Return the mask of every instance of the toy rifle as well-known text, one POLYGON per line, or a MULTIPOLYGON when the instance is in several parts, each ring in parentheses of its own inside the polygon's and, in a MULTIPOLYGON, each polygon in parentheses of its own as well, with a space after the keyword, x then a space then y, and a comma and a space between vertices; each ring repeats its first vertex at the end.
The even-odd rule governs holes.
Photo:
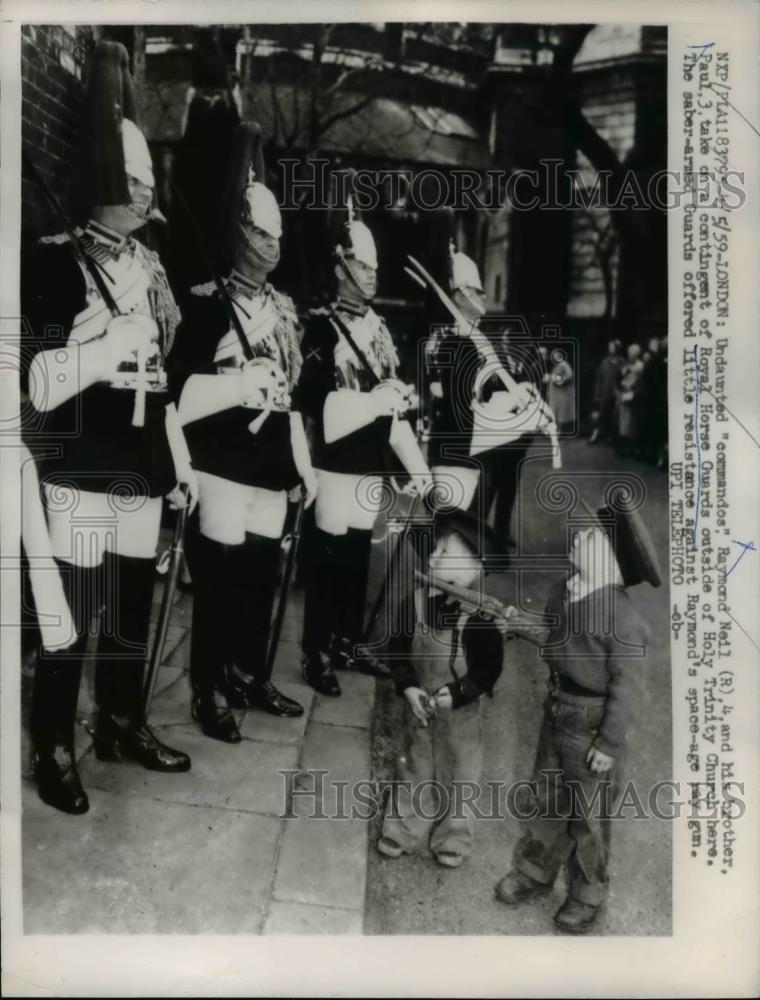
POLYGON ((464 610, 471 614, 477 613, 492 620, 513 633, 516 637, 524 639, 537 647, 544 646, 546 637, 534 632, 547 632, 550 625, 544 616, 535 616, 527 617, 511 612, 507 605, 493 596, 474 590, 455 585, 415 570, 416 577, 422 582, 456 598, 464 610))

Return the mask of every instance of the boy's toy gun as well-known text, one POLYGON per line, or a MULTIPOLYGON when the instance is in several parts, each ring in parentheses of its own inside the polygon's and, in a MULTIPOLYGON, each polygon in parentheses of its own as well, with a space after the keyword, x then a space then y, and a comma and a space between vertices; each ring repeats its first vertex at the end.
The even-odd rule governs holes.
POLYGON ((516 637, 521 638, 537 646, 545 645, 546 636, 540 633, 548 633, 550 624, 543 615, 525 616, 520 614, 514 609, 493 596, 474 590, 455 585, 415 570, 415 574, 420 581, 439 590, 449 594, 457 599, 464 610, 471 614, 478 613, 490 619, 516 637))

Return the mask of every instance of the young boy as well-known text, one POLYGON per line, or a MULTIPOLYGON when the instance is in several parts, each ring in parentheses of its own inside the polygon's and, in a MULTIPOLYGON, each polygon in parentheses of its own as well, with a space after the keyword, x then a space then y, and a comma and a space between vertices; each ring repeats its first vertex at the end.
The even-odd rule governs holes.
POLYGON ((654 546, 637 510, 603 507, 596 514, 583 502, 587 516, 576 522, 569 556, 574 572, 551 587, 546 612, 553 622, 542 656, 552 672, 533 772, 533 793, 528 804, 534 816, 524 822, 524 834, 514 848, 511 871, 494 887, 498 900, 512 906, 550 889, 563 865, 567 864, 569 896, 555 916, 555 924, 565 933, 585 933, 594 925, 608 892, 608 863, 611 832, 609 814, 620 780, 620 761, 645 663, 648 632, 624 589, 644 581, 659 587, 660 574, 654 546))
MULTIPOLYGON (((481 699, 492 689, 502 670, 503 640, 497 626, 477 613, 468 613, 453 597, 428 584, 418 587, 402 605, 389 650, 389 662, 396 689, 405 699, 403 724, 397 761, 397 777, 377 848, 386 857, 394 858, 413 851, 427 840, 438 862, 445 867, 457 868, 472 849, 472 819, 460 800, 473 794, 464 783, 478 782, 481 766, 481 699)), ((504 552, 496 535, 471 514, 458 510, 436 516, 434 527, 434 548, 428 559, 428 573, 438 581, 478 591, 487 560, 504 552)))

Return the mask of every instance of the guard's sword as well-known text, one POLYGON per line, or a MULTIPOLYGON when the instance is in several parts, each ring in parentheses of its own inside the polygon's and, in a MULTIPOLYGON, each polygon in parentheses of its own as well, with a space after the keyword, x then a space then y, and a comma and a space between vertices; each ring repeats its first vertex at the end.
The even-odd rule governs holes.
POLYGON ((272 628, 266 661, 265 676, 269 677, 274 664, 287 605, 289 589, 295 565, 297 550, 300 539, 302 523, 305 505, 305 498, 303 495, 298 502, 293 527, 287 539, 287 555, 275 618, 272 628))
POLYGON ((178 575, 184 550, 183 539, 188 509, 188 491, 185 483, 179 486, 183 496, 183 505, 177 512, 170 552, 171 556, 157 623, 155 636, 143 689, 141 706, 143 721, 147 721, 159 671, 162 664, 164 648, 169 625, 178 575))

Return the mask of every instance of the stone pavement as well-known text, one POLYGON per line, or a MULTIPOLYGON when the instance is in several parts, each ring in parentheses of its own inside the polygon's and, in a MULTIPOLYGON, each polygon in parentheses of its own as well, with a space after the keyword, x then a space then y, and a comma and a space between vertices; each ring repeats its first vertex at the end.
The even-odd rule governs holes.
MULTIPOLYGON (((100 763, 95 759, 85 725, 77 728, 81 775, 92 805, 83 817, 69 817, 40 803, 28 772, 22 780, 24 933, 215 933, 219 934, 362 933, 365 908, 367 824, 362 820, 307 819, 315 809, 315 796, 293 795, 310 790, 309 776, 292 775, 300 769, 329 770, 330 778, 353 782, 369 775, 370 733, 375 681, 360 674, 341 675, 344 696, 335 700, 318 696, 301 680, 298 636, 303 594, 293 589, 273 677, 279 687, 306 707, 303 718, 282 720, 257 711, 238 713, 243 741, 234 747, 204 737, 190 717, 190 689, 187 675, 192 597, 177 595, 150 722, 164 741, 191 754, 193 770, 186 774, 156 774, 131 763, 100 763)), ((78 710, 83 723, 92 725, 92 669, 86 668, 78 710)), ((32 671, 28 666, 24 680, 28 699, 32 671)), ((23 730, 25 762, 29 759, 25 719, 23 730)), ((154 615, 162 592, 160 584, 155 593, 154 615)))
MULTIPOLYGON (((552 914, 562 901, 562 885, 541 901, 512 910, 493 900, 493 884, 506 871, 518 824, 501 818, 477 824, 475 855, 457 871, 441 869, 426 851, 391 862, 374 851, 379 821, 319 818, 319 804, 332 817, 341 805, 334 790, 340 782, 392 778, 399 700, 387 682, 377 682, 362 675, 341 673, 342 698, 320 698, 301 681, 298 644, 303 594, 293 589, 274 675, 276 683, 307 708, 303 718, 283 721, 256 711, 240 715, 243 743, 232 747, 205 738, 190 718, 187 670, 192 598, 177 597, 151 720, 166 741, 192 754, 190 774, 160 776, 130 764, 102 764, 94 760, 87 731, 80 727, 77 738, 91 809, 85 817, 68 817, 40 803, 28 774, 22 788, 25 932, 30 933, 310 933, 539 935, 553 933, 552 914), (319 796, 307 771, 328 771, 330 783, 319 796)), ((671 831, 668 822, 624 822, 613 834, 611 898, 598 934, 670 934, 671 882, 671 831)), ((484 783, 524 780, 532 765, 546 672, 532 646, 510 642, 502 676, 484 711, 484 783)), ((671 700, 667 584, 660 589, 636 587, 631 595, 651 629, 647 675, 626 770, 645 789, 671 774, 671 700)), ((523 520, 517 527, 519 548, 534 568, 490 579, 488 591, 513 601, 519 592, 528 607, 541 608, 549 574, 540 559, 554 563, 565 545, 565 515, 536 503, 537 482, 550 470, 545 459, 531 453, 521 489, 523 520)), ((588 500, 599 495, 605 471, 639 473, 648 493, 647 521, 664 564, 668 547, 666 476, 578 441, 562 445, 566 466, 588 500)), ((377 544, 373 562, 370 601, 383 573, 384 545, 377 544)), ((80 697, 80 716, 91 718, 92 671, 88 672, 80 697)))

